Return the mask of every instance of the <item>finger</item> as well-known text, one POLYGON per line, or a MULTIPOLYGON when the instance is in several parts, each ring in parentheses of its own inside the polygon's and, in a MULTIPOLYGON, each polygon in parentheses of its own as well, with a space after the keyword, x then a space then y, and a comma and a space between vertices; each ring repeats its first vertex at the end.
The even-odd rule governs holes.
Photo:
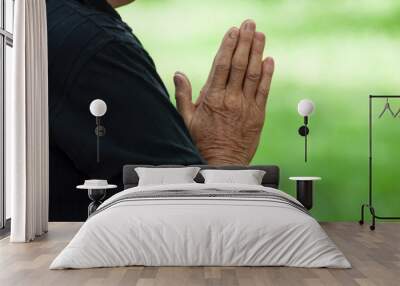
POLYGON ((207 80, 205 88, 221 89, 225 89, 230 70, 233 53, 236 47, 239 35, 239 29, 235 27, 231 27, 225 35, 212 65, 212 69, 207 80))
POLYGON ((207 91, 206 93, 207 89, 205 85, 202 90, 201 89, 200 93, 195 102, 195 106, 197 106, 201 104, 201 103, 204 99, 207 93, 207 91))
MULTIPOLYGON (((243 86, 243 80, 247 69, 249 57, 250 52, 256 27, 255 22, 251 20, 247 20, 241 25, 238 44, 232 59, 232 62, 228 84, 228 89, 235 90, 242 90, 243 86)), ((238 94, 236 93, 228 93, 231 94, 238 94)))
POLYGON ((211 70, 208 76, 207 80, 205 84, 201 90, 199 95, 196 100, 195 105, 196 106, 200 105, 200 104, 203 100, 204 99, 211 84, 212 76, 213 78, 215 67, 214 69, 215 63, 216 56, 213 61, 211 70))
POLYGON ((265 35, 260 32, 256 32, 253 41, 250 58, 249 62, 248 67, 244 81, 244 86, 243 91, 245 96, 249 96, 250 97, 255 98, 256 93, 259 83, 261 77, 262 69, 262 57, 264 49, 265 43, 265 35))
POLYGON ((205 85, 204 85, 202 90, 204 90, 208 89, 211 84, 212 78, 214 74, 215 68, 215 63, 218 52, 217 53, 213 60, 210 73, 209 74, 206 82, 205 85))
POLYGON ((174 76, 175 91, 175 95, 178 112, 180 113, 183 118, 186 125, 189 126, 194 112, 195 107, 192 102, 192 90, 190 82, 188 78, 182 73, 176 72, 174 76))
POLYGON ((273 74, 274 70, 274 61, 270 56, 263 61, 262 68, 262 74, 258 88, 256 98, 256 104, 261 108, 265 108, 265 107, 269 92, 273 74))

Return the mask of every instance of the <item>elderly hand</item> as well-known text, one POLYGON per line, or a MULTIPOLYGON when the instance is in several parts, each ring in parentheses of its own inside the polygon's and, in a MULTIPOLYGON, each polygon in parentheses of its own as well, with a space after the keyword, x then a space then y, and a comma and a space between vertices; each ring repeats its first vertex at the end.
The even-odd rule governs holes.
POLYGON ((192 103, 192 90, 189 80, 183 73, 177 72, 174 77, 177 107, 184 120, 195 143, 203 157, 207 160, 208 164, 238 164, 245 165, 249 164, 254 155, 258 145, 265 118, 265 110, 274 68, 274 60, 269 57, 264 60, 262 58, 265 42, 264 34, 256 31, 256 24, 251 20, 247 20, 241 25, 240 30, 234 27, 229 30, 224 37, 216 56, 208 79, 196 103, 192 103))

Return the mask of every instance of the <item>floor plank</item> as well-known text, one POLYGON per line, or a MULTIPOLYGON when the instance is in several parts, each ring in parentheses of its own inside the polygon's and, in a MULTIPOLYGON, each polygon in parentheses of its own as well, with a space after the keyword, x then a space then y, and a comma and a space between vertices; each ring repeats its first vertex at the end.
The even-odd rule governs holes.
POLYGON ((355 223, 321 223, 324 229, 352 263, 353 268, 348 270, 338 269, 314 269, 279 267, 129 267, 90 269, 82 270, 64 270, 52 271, 48 270, 49 264, 80 228, 81 223, 50 223, 49 233, 29 244, 10 244, 8 238, 0 240, 0 285, 5 286, 31 286, 40 285, 63 286, 82 285, 86 286, 97 285, 176 286, 186 285, 197 286, 218 286, 222 285, 233 286, 299 285, 310 286, 328 285, 365 286, 383 286, 399 285, 398 278, 400 271, 400 223, 380 223, 374 232, 370 231, 367 226, 360 226, 355 223))

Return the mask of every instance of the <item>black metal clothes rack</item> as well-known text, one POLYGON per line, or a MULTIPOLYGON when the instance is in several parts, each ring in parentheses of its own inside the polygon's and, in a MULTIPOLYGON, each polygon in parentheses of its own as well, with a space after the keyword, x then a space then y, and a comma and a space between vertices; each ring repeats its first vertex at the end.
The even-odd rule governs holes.
POLYGON ((362 204, 361 209, 361 219, 359 222, 360 225, 364 224, 364 211, 365 207, 369 209, 372 217, 372 223, 370 226, 370 230, 375 230, 375 225, 376 219, 389 220, 399 220, 400 217, 389 217, 381 216, 377 215, 374 207, 373 206, 373 202, 372 198, 373 190, 372 182, 373 178, 373 167, 372 169, 373 154, 372 125, 372 103, 374 99, 385 99, 387 100, 393 98, 400 99, 400 95, 370 95, 369 98, 369 195, 368 204, 362 204))

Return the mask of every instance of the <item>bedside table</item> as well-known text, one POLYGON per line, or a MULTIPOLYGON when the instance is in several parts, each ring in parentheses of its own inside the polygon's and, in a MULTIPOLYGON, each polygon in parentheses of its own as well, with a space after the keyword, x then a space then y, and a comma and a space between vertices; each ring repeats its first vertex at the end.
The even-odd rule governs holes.
POLYGON ((289 177, 289 180, 296 181, 296 190, 297 200, 303 204, 306 209, 310 210, 313 206, 313 182, 319 180, 321 180, 321 177, 289 177))
POLYGON ((115 185, 110 185, 106 183, 105 185, 91 185, 91 184, 87 182, 91 180, 87 180, 84 185, 80 185, 75 188, 80 189, 84 189, 88 191, 88 197, 93 201, 89 204, 88 209, 88 218, 93 212, 97 211, 96 210, 101 204, 106 195, 106 191, 109 189, 114 189, 118 187, 115 185))

